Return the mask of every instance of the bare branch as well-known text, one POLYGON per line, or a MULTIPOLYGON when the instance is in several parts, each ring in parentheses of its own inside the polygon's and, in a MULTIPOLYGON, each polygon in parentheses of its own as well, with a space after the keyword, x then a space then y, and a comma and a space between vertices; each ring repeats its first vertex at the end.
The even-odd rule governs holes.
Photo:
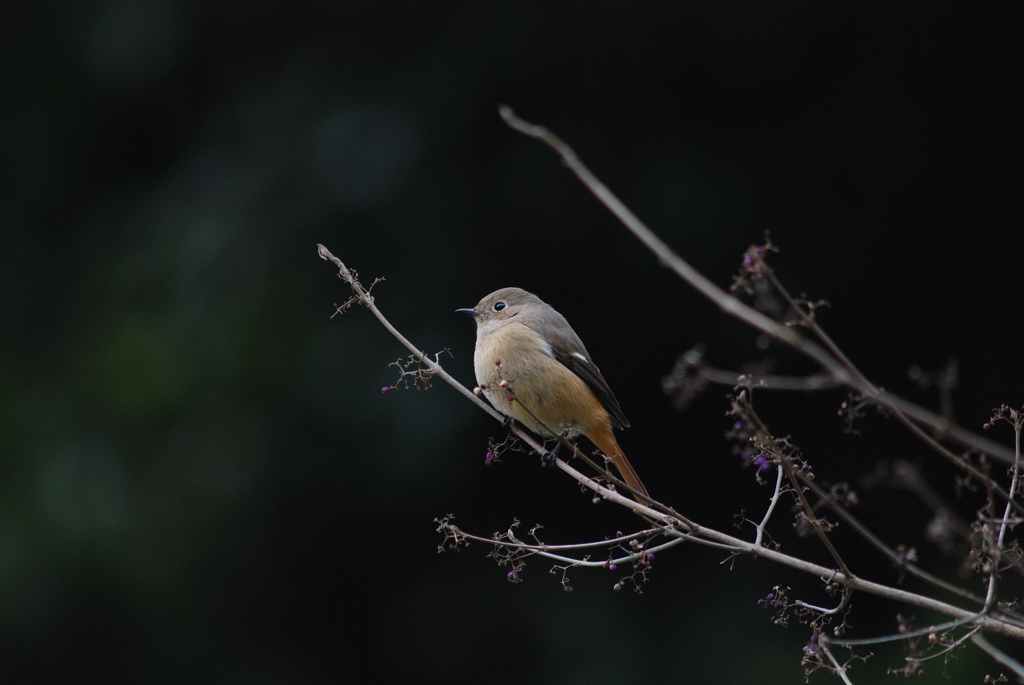
POLYGON ((1012 671, 1016 676, 1019 682, 1024 683, 1024 664, 1010 656, 990 643, 983 635, 976 633, 970 637, 972 642, 996 661, 1012 671))
POLYGON ((777 478, 775 487, 768 507, 762 520, 757 526, 754 544, 759 546, 761 545, 766 526, 771 516, 774 511, 782 492, 782 486, 784 471, 782 465, 777 465, 777 478))
POLYGON ((659 261, 725 312, 795 349, 815 361, 839 384, 851 387, 880 406, 949 437, 968 447, 987 453, 1007 463, 1014 463, 1014 454, 1004 446, 950 423, 946 417, 924 409, 877 387, 847 367, 845 357, 836 358, 830 350, 815 343, 799 333, 798 329, 779 322, 751 307, 718 286, 700 273, 676 253, 649 228, 590 171, 571 147, 545 127, 530 123, 518 117, 508 105, 501 105, 498 112, 512 129, 545 143, 559 154, 563 162, 598 199, 656 256, 659 261))

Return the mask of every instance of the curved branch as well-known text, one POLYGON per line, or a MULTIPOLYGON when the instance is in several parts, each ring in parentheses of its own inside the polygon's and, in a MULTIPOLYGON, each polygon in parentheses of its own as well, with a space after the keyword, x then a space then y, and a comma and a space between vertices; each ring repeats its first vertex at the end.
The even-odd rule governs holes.
POLYGON ((778 322, 743 302, 721 288, 694 268, 674 251, 649 228, 605 185, 586 166, 571 147, 545 127, 528 122, 518 117, 508 105, 500 105, 499 112, 504 121, 514 130, 541 141, 558 153, 563 162, 594 196, 622 222, 625 227, 657 257, 660 262, 725 312, 800 352, 820 365, 836 383, 850 387, 874 402, 899 415, 954 439, 962 445, 982 451, 1009 464, 1014 462, 1014 453, 1002 445, 953 424, 944 417, 898 397, 874 385, 857 373, 850 370, 826 348, 799 334, 796 328, 778 322))

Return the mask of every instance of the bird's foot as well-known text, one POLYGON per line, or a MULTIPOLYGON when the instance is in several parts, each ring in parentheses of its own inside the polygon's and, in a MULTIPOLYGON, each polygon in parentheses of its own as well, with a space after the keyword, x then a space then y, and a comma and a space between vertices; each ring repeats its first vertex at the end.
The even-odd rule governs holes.
POLYGON ((541 456, 541 461, 542 467, 547 467, 554 466, 559 451, 562 445, 559 441, 552 450, 541 456))

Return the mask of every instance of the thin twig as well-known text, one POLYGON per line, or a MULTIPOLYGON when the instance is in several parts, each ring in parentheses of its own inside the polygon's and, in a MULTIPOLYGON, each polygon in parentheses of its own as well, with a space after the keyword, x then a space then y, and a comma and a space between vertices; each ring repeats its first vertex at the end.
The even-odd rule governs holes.
POLYGON ((701 367, 699 371, 701 377, 712 383, 733 387, 740 386, 773 390, 798 391, 815 391, 831 389, 838 386, 837 382, 831 375, 823 373, 817 373, 804 376, 794 376, 740 372, 708 367, 701 367))
POLYGON ((988 611, 994 606, 996 599, 996 588, 1001 556, 1004 549, 1004 541, 1017 491, 1019 480, 1020 447, 1022 424, 1023 418, 1016 411, 1011 409, 1011 416, 1015 434, 1015 461, 1011 469, 1011 482, 1008 495, 1008 499, 1003 517, 999 524, 999 529, 995 546, 991 554, 991 565, 985 607, 988 611))
POLYGON ((974 617, 968 616, 951 621, 930 625, 924 628, 908 630, 896 634, 866 638, 835 638, 824 635, 820 638, 832 644, 847 646, 865 646, 902 641, 910 638, 919 637, 963 626, 971 623, 974 617))
POLYGON ((831 608, 815 606, 797 599, 794 603, 799 606, 808 609, 822 615, 833 615, 841 613, 848 605, 849 601, 852 597, 852 593, 849 588, 845 588, 840 603, 835 607, 831 608))
POLYGON ((749 398, 744 392, 734 402, 734 407, 742 408, 745 422, 754 422, 759 439, 770 445, 772 453, 776 455, 780 467, 785 473, 791 484, 794 496, 799 502, 813 530, 839 567, 844 576, 852 578, 854 575, 832 542, 801 487, 798 478, 796 469, 792 461, 767 427, 752 410, 749 404, 749 398))
POLYGON ((818 646, 826 655, 832 663, 834 667, 834 671, 842 680, 847 685, 853 685, 851 680, 849 678, 846 667, 838 662, 826 644, 819 642, 818 646))
POLYGON ((850 511, 834 500, 816 481, 800 474, 800 482, 808 488, 824 502, 848 525, 863 538, 883 554, 891 561, 909 574, 962 598, 981 604, 983 600, 980 596, 951 584, 929 573, 902 557, 859 521, 850 511))
POLYGON ((323 260, 333 262, 339 269, 339 276, 348 283, 360 304, 370 310, 381 323, 398 341, 415 355, 433 373, 437 375, 499 421, 503 420, 503 416, 448 374, 439 363, 428 354, 415 346, 396 329, 376 306, 373 296, 365 289, 352 272, 340 259, 336 257, 322 244, 317 244, 318 254, 323 260))
POLYGON ((972 642, 990 656, 994 660, 1010 670, 1015 674, 1019 682, 1024 683, 1024 664, 1011 657, 991 643, 982 634, 976 633, 971 637, 972 642))
POLYGON ((768 507, 762 520, 757 526, 754 544, 758 546, 762 545, 762 540, 765 528, 779 500, 782 490, 782 486, 784 471, 781 464, 777 466, 777 481, 768 507))

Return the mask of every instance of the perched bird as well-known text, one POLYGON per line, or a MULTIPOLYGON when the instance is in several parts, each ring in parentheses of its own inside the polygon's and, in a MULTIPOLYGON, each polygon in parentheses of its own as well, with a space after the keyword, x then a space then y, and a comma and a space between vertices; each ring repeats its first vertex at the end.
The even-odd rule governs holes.
POLYGON ((642 497, 650 496, 616 441, 613 430, 630 426, 614 395, 580 339, 563 316, 535 295, 522 289, 509 287, 498 290, 486 296, 473 308, 456 310, 473 315, 477 326, 474 364, 477 383, 490 403, 501 412, 542 437, 548 438, 564 434, 569 438, 584 435, 609 457, 627 484, 642 497))

